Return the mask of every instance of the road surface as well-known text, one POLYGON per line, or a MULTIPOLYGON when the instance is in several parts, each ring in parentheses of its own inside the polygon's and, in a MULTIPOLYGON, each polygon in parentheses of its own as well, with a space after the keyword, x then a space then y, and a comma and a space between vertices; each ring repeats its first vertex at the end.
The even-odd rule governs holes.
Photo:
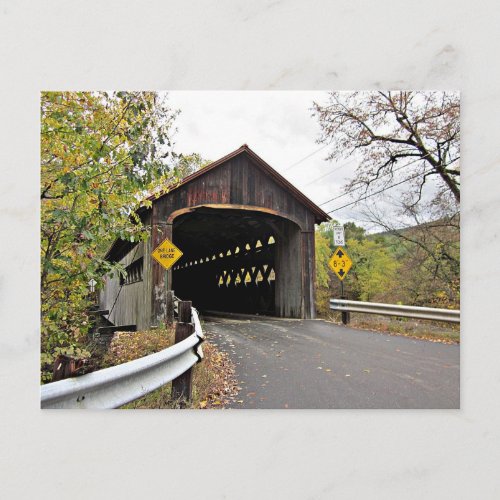
POLYGON ((228 407, 235 408, 413 408, 459 408, 459 346, 353 329, 320 320, 288 320, 268 318, 248 319, 204 318, 207 338, 228 354, 236 366, 236 375, 242 390, 228 407))

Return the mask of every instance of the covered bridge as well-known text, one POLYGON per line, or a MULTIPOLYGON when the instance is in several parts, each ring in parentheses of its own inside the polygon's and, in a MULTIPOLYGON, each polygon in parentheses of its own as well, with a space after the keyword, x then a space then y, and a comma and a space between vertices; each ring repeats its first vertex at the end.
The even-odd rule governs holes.
POLYGON ((108 277, 100 298, 100 309, 110 310, 109 319, 113 325, 135 325, 141 330, 164 320, 166 309, 166 290, 173 290, 180 299, 193 301, 193 305, 202 311, 222 311, 272 315, 295 318, 315 318, 314 282, 315 278, 315 250, 314 225, 329 220, 329 216, 278 173, 247 146, 243 145, 233 152, 185 178, 160 197, 151 198, 152 206, 137 211, 143 222, 151 227, 151 236, 146 242, 134 243, 116 240, 105 258, 124 264, 127 270, 127 278, 108 277), (183 256, 167 272, 150 254, 167 237, 183 252, 183 256))

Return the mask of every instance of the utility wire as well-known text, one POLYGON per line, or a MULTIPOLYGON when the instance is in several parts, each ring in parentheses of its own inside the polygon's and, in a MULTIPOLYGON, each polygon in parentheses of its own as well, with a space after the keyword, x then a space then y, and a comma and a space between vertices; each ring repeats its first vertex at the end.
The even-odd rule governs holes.
POLYGON ((327 177, 341 169, 351 164, 358 159, 355 158, 349 162, 348 162, 317 178, 311 181, 303 187, 306 187, 326 177, 327 177))
MULTIPOLYGON (((378 178, 371 182, 381 179, 398 171, 409 166, 414 163, 420 161, 431 153, 425 155, 414 160, 384 174, 378 178)), ((350 190, 333 198, 318 205, 319 206, 325 205, 335 200, 346 196, 362 188, 364 185, 360 185, 350 190)))
MULTIPOLYGON (((387 190, 402 184, 422 175, 422 172, 417 174, 397 183, 387 186, 383 189, 369 194, 354 201, 340 207, 334 209, 326 213, 329 214, 338 211, 347 207, 353 205, 370 197, 381 193, 387 190)), ((426 175, 433 170, 429 170, 428 172, 424 172, 423 175, 426 175)))
POLYGON ((283 172, 285 172, 293 168, 301 163, 307 159, 311 157, 327 147, 328 145, 327 143, 320 148, 313 152, 309 154, 303 158, 289 166, 284 169, 283 172))

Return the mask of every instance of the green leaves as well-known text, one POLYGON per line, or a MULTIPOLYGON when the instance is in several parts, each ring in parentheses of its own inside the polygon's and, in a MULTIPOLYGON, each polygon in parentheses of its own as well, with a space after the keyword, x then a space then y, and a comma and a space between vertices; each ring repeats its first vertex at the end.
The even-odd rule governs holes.
POLYGON ((398 278, 397 273, 400 265, 387 247, 383 243, 367 239, 361 241, 355 240, 348 240, 348 247, 350 256, 355 264, 351 272, 353 280, 352 284, 355 291, 361 300, 367 301, 380 300, 384 293, 394 287, 398 278))
POLYGON ((328 239, 322 231, 316 231, 315 234, 316 262, 316 280, 317 286, 324 287, 328 287, 329 281, 328 261, 331 256, 331 250, 328 239))
POLYGON ((43 92, 41 96, 41 236, 42 352, 52 352, 55 346, 73 346, 82 340, 89 325, 84 311, 88 306, 88 280, 93 277, 100 288, 104 274, 112 269, 120 273, 120 266, 102 261, 99 256, 104 254, 115 239, 119 237, 134 242, 144 239, 147 234, 139 217, 130 217, 137 207, 140 194, 149 191, 167 175, 171 167, 164 158, 171 158, 170 137, 177 112, 170 110, 165 97, 152 92, 43 92))

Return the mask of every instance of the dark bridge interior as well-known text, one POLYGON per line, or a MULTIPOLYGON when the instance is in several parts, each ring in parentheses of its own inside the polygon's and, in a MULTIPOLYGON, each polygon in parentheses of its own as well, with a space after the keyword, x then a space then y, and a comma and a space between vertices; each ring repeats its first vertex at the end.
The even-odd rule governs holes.
MULTIPOLYGON (((231 209, 217 209, 202 207, 192 212, 178 216, 173 222, 173 242, 183 251, 183 255, 173 268, 173 279, 172 288, 177 296, 183 299, 192 300, 194 306, 203 311, 209 310, 274 315, 284 315, 285 311, 277 304, 277 285, 279 296, 283 285, 279 279, 280 270, 285 273, 281 244, 288 233, 298 233, 298 227, 289 221, 272 214, 254 211, 231 209)), ((287 270, 293 275, 300 272, 297 265, 295 271, 287 270)), ((301 312, 296 310, 292 316, 301 312)))

